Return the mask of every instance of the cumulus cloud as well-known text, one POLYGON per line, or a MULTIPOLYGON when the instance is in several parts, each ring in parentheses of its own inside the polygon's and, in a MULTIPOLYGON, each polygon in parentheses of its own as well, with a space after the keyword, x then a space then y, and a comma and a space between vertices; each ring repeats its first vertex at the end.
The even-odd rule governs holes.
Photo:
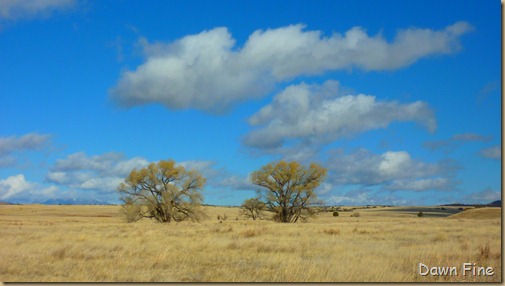
POLYGON ((449 160, 443 160, 436 163, 428 163, 412 159, 408 152, 402 151, 389 151, 382 154, 375 154, 365 149, 361 149, 350 154, 346 154, 339 150, 329 154, 326 164, 329 170, 329 181, 334 184, 343 185, 347 184, 369 186, 381 186, 383 190, 396 191, 396 190, 413 191, 440 190, 451 190, 459 183, 451 178, 460 167, 455 161, 449 160))
POLYGON ((39 150, 49 145, 51 135, 45 134, 30 133, 22 136, 16 136, 0 137, 0 167, 10 167, 16 165, 17 160, 13 154, 17 152, 31 151, 35 150, 39 150))
POLYGON ((85 200, 90 198, 89 194, 80 194, 74 191, 60 190, 56 185, 44 185, 28 181, 22 173, 14 176, 7 177, 6 179, 0 180, 0 201, 4 201, 14 203, 20 203, 24 204, 29 203, 42 203, 50 201, 57 202, 60 200, 71 199, 83 199, 85 200))
POLYGON ((502 152, 501 151, 501 146, 499 145, 498 145, 491 147, 482 149, 479 153, 481 157, 492 159, 500 160, 502 152))
POLYGON ((339 95, 337 81, 328 81, 321 85, 308 85, 303 83, 298 85, 291 85, 275 96, 272 103, 264 107, 255 114, 249 118, 249 123, 257 128, 245 136, 244 143, 249 146, 264 149, 278 148, 290 139, 298 139, 306 143, 325 143, 345 137, 349 137, 359 133, 374 129, 385 128, 394 121, 413 121, 425 127, 430 131, 434 131, 436 127, 436 121, 433 110, 427 103, 420 101, 405 104, 394 101, 385 101, 377 100, 375 96, 361 94, 355 95, 339 95))
POLYGON ((2 0, 0 3, 0 18, 7 19, 29 18, 33 17, 46 16, 56 10, 61 10, 70 8, 76 4, 77 0, 2 0))
POLYGON ((458 22, 441 30, 413 28, 398 31, 396 36, 390 43, 380 35, 370 36, 361 27, 355 27, 343 34, 336 33, 328 37, 323 36, 321 31, 306 31, 304 24, 292 25, 275 29, 254 31, 242 47, 236 47, 236 41, 226 28, 222 27, 187 36, 169 43, 149 43, 143 38, 142 42, 146 58, 145 62, 132 71, 124 71, 117 84, 109 91, 111 98, 122 106, 131 107, 137 105, 159 102, 171 110, 193 108, 216 114, 225 112, 235 103, 264 96, 279 82, 289 80, 299 76, 315 75, 334 70, 356 68, 367 70, 392 70, 407 66, 426 56, 454 53, 460 49, 459 38, 473 28, 466 22, 458 22))
POLYGON ((91 190, 96 190, 108 192, 115 191, 117 187, 134 168, 141 168, 147 166, 149 162, 145 159, 141 157, 135 157, 127 160, 123 154, 111 152, 100 155, 89 156, 83 152, 79 152, 68 156, 64 159, 57 160, 54 165, 48 173, 46 179, 50 182, 76 189, 91 190))
POLYGON ((20 193, 30 191, 35 185, 26 181, 24 175, 20 174, 19 175, 11 176, 7 178, 0 181, 0 200, 6 200, 20 194, 20 193))
POLYGON ((41 202, 55 196, 58 190, 57 186, 43 186, 39 184, 27 181, 23 174, 17 174, 19 175, 10 176, 5 179, 0 180, 0 200, 3 201, 21 203, 28 203, 41 202))
MULTIPOLYGON (((92 190, 111 193, 115 191, 117 187, 129 174, 135 168, 139 169, 147 166, 150 162, 143 157, 126 158, 123 154, 112 152, 99 155, 94 155, 90 156, 83 152, 68 155, 66 158, 57 160, 46 176, 46 181, 77 190, 92 190)), ((231 174, 223 168, 220 168, 214 161, 196 160, 180 161, 176 163, 188 170, 194 169, 207 179, 206 186, 231 189, 236 189, 248 186, 248 179, 235 175, 231 174)))

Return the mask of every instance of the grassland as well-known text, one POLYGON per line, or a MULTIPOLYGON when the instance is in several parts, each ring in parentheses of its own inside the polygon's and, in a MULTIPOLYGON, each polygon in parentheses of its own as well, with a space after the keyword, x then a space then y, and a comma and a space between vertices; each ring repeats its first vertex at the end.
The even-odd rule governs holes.
POLYGON ((9 282, 192 282, 291 282, 482 282, 501 282, 501 213, 487 214, 484 219, 473 219, 483 215, 469 213, 446 217, 418 217, 413 213, 378 208, 341 212, 337 218, 330 213, 322 213, 308 223, 282 224, 266 220, 254 221, 239 217, 238 208, 206 207, 208 217, 200 223, 189 222, 162 224, 147 220, 129 224, 124 222, 117 206, 53 206, 31 205, 0 205, 0 281, 9 282), (420 262, 430 266, 459 266, 465 262, 494 267, 495 276, 420 276, 417 270, 420 262), (228 215, 227 220, 220 222, 216 216, 228 215), (360 217, 350 217, 355 212, 360 212, 360 217))

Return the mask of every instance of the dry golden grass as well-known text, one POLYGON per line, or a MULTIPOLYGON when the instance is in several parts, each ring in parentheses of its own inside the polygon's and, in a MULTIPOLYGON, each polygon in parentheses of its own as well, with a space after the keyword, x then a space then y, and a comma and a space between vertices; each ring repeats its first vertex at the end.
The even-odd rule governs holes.
POLYGON ((450 216, 450 218, 459 219, 488 219, 501 218, 501 208, 493 207, 487 207, 485 208, 481 208, 469 209, 463 212, 450 216))
POLYGON ((254 221, 239 217, 239 208, 206 207, 207 218, 199 223, 190 222, 162 224, 146 220, 130 224, 124 222, 117 206, 53 206, 31 205, 0 205, 0 281, 11 282, 168 282, 172 281, 249 282, 441 282, 449 281, 501 282, 501 218, 491 218, 483 220, 465 219, 430 218, 372 209, 359 210, 361 217, 351 217, 352 212, 340 212, 340 217, 333 217, 331 213, 322 213, 308 223, 282 224, 266 220, 254 221), (495 276, 457 276, 447 277, 419 276, 418 262, 433 266, 459 266, 466 261, 495 268, 495 276), (220 222, 217 215, 229 217, 220 222))

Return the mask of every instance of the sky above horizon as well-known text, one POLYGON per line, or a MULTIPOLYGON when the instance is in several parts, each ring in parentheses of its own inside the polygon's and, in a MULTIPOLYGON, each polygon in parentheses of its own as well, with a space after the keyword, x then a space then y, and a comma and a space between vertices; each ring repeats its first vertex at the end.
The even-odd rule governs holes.
POLYGON ((267 163, 279 160, 296 160, 305 165, 316 162, 328 169, 328 176, 316 192, 326 205, 431 205, 453 203, 488 203, 501 198, 501 2, 456 0, 432 1, 170 1, 0 0, 0 201, 16 203, 40 203, 51 200, 92 200, 109 203, 119 203, 116 187, 133 168, 143 168, 151 162, 172 159, 186 167, 200 171, 208 180, 203 192, 205 204, 238 205, 255 195, 256 187, 249 182, 249 174, 267 163))

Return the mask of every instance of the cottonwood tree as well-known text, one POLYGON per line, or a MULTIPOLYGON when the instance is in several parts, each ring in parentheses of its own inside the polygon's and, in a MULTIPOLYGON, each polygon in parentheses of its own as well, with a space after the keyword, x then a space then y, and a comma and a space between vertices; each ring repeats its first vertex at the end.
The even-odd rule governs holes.
POLYGON ((252 218, 254 220, 258 219, 256 218, 261 218, 262 213, 266 208, 266 204, 259 199, 257 198, 253 198, 245 200, 241 206, 242 209, 241 212, 244 216, 252 218))
POLYGON ((203 199, 201 192, 206 180, 195 170, 187 170, 182 166, 177 166, 173 160, 162 160, 157 163, 151 163, 146 167, 139 170, 136 169, 132 170, 128 177, 118 186, 118 190, 124 203, 122 206, 122 210, 125 215, 128 222, 133 222, 143 218, 150 218, 164 223, 174 221, 179 222, 187 219, 198 220, 202 214, 199 208, 203 199))
POLYGON ((315 190, 326 176, 327 170, 319 165, 315 164, 311 164, 308 168, 305 168, 295 161, 289 162, 280 161, 266 165, 259 170, 252 173, 251 179, 254 184, 263 188, 259 190, 263 195, 269 210, 275 213, 275 220, 286 223, 296 222, 300 219, 304 220, 314 213, 312 206, 318 203, 315 190))

